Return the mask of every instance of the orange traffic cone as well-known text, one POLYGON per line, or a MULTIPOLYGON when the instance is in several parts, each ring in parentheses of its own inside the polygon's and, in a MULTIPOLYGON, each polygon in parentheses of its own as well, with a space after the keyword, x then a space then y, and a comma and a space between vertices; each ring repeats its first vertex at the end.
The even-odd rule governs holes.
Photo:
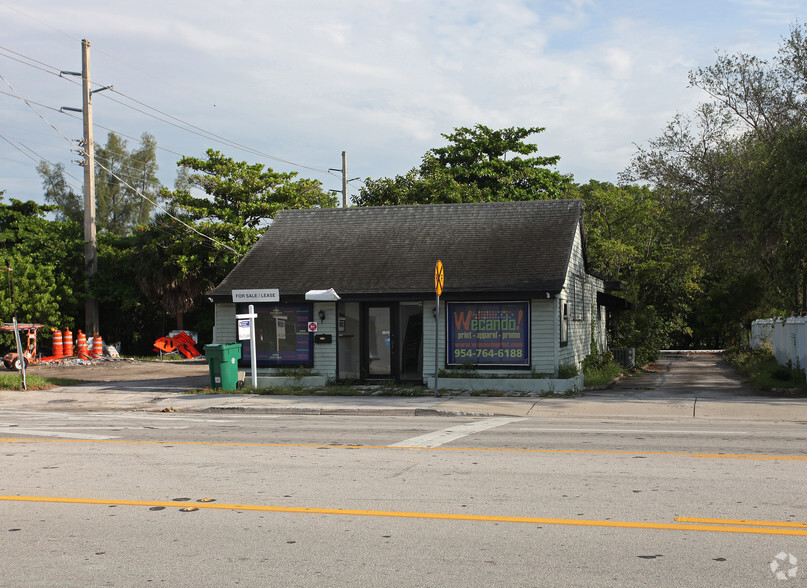
POLYGON ((99 358, 103 356, 103 344, 102 339, 98 333, 94 333, 93 344, 92 357, 99 358))

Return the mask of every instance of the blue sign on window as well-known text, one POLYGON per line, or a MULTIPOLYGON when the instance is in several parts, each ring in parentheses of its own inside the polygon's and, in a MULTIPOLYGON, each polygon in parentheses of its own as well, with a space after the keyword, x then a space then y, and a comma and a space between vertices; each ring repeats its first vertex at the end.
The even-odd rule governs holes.
POLYGON ((529 302, 508 302, 506 303, 447 303, 448 322, 447 335, 448 365, 461 365, 467 363, 482 366, 516 366, 521 367, 530 365, 529 326, 529 302))
MULTIPOLYGON (((256 360, 258 365, 267 366, 309 366, 313 364, 313 354, 312 335, 308 331, 308 324, 313 319, 313 309, 311 304, 284 304, 258 303, 253 307, 258 316, 255 320, 256 360)), ((249 365, 250 351, 250 340, 242 341, 242 353, 239 365, 249 365)), ((245 304, 237 304, 237 313, 245 313, 249 305, 245 304)))

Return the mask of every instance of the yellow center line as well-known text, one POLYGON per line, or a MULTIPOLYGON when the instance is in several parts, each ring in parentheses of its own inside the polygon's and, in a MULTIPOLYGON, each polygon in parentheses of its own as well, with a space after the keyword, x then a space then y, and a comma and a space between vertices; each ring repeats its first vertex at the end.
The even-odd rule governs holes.
POLYGON ((807 523, 797 522, 762 521, 739 519, 718 519, 706 518, 684 517, 676 517, 675 521, 679 522, 724 525, 753 526, 791 528, 807 529, 807 523))
POLYGON ((223 442, 127 440, 121 439, 69 439, 39 438, 0 438, 0 443, 36 442, 41 443, 97 443, 120 444, 171 445, 252 447, 335 449, 365 450, 369 449, 380 450, 405 450, 457 451, 494 452, 547 453, 625 455, 676 456, 703 459, 729 459, 807 461, 807 456, 791 455, 740 454, 674 452, 662 452, 611 450, 536 449, 522 448, 428 447, 411 447, 359 445, 303 444, 281 443, 223 442))
POLYGON ((204 502, 151 501, 29 496, 0 496, 0 501, 30 502, 72 504, 109 505, 186 508, 190 505, 199 509, 232 510, 285 513, 385 517, 441 520, 559 525, 640 529, 752 534, 767 535, 807 536, 807 529, 796 529, 711 525, 655 523, 602 520, 586 520, 550 518, 415 512, 297 507, 287 507, 264 505, 227 504, 204 502))

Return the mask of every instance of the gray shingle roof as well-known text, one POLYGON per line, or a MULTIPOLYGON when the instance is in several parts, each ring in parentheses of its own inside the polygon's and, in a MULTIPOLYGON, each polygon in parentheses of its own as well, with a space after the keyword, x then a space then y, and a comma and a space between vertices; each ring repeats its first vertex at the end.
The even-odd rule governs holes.
POLYGON ((434 296, 434 265, 441 258, 445 268, 444 297, 499 293, 518 295, 559 292, 563 285, 576 231, 583 221, 580 200, 542 200, 517 202, 289 210, 280 211, 269 229, 233 270, 209 295, 230 298, 232 289, 278 288, 282 298, 303 295, 307 290, 333 288, 343 298, 372 296, 421 297, 434 296))

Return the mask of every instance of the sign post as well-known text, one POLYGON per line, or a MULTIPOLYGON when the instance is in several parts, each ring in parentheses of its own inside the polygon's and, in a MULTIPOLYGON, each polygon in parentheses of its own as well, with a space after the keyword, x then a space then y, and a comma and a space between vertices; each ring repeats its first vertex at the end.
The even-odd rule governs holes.
POLYGON ((435 345, 434 398, 438 397, 439 360, 439 325, 440 303, 440 297, 442 293, 444 284, 444 271, 442 261, 438 260, 435 266, 434 282, 436 297, 435 322, 435 345))
POLYGON ((255 319, 258 317, 254 310, 254 305, 250 304, 248 308, 248 314, 237 314, 235 318, 239 319, 239 339, 242 339, 242 318, 249 322, 248 338, 250 342, 251 379, 252 387, 257 388, 256 354, 255 335, 255 319))

